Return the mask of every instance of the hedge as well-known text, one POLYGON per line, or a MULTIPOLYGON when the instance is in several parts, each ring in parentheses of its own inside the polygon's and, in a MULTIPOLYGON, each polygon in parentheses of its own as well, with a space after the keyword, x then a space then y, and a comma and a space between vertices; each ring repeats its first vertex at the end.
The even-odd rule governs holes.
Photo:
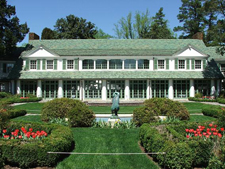
POLYGON ((192 97, 188 97, 189 102, 190 101, 203 102, 217 102, 217 99, 203 99, 192 97))
POLYGON ((225 99, 221 98, 218 98, 217 101, 218 103, 225 104, 225 99))
POLYGON ((220 115, 222 111, 222 109, 220 108, 216 109, 210 108, 204 108, 203 107, 202 112, 205 116, 215 117, 213 118, 218 118, 220 115))
MULTIPOLYGON (((159 165, 164 166, 164 164, 166 168, 184 168, 203 167, 207 167, 211 156, 213 146, 213 142, 202 140, 204 139, 198 140, 195 139, 191 140, 187 140, 185 136, 186 135, 185 128, 196 128, 201 124, 195 123, 183 123, 178 125, 174 125, 164 126, 167 132, 163 132, 163 134, 159 134, 159 128, 162 128, 162 126, 155 126, 152 124, 143 124, 140 129, 139 136, 141 144, 147 152, 166 152, 166 155, 161 154, 157 155, 153 155, 154 160, 158 161, 159 165)), ((205 123, 201 125, 208 125, 208 123, 205 123)))
POLYGON ((15 122, 11 122, 7 129, 10 130, 20 129, 22 127, 28 128, 32 128, 37 131, 38 130, 43 130, 48 133, 48 137, 41 140, 24 140, 26 141, 18 140, 10 140, 0 139, 0 152, 2 153, 1 157, 5 164, 14 165, 23 168, 39 167, 46 166, 55 166, 60 160, 63 156, 58 154, 49 154, 46 152, 69 152, 73 146, 73 135, 71 130, 67 127, 61 125, 49 124, 31 123, 15 122))

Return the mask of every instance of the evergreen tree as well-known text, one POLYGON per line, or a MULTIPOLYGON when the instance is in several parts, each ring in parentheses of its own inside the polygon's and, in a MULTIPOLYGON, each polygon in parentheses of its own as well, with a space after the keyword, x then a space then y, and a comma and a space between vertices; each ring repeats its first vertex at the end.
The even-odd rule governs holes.
POLYGON ((164 13, 163 15, 163 9, 162 6, 153 18, 153 21, 150 27, 150 31, 149 32, 145 34, 144 38, 155 39, 170 39, 174 38, 171 31, 169 29, 167 25, 167 23, 168 21, 164 19, 165 15, 164 13))
POLYGON ((95 36, 94 34, 94 38, 97 39, 109 39, 114 37, 110 35, 105 33, 102 29, 100 29, 96 28, 96 29, 98 32, 95 36))
POLYGON ((0 57, 4 57, 12 55, 13 52, 15 52, 17 43, 22 41, 27 33, 29 32, 29 28, 28 28, 26 23, 24 24, 19 24, 19 19, 16 15, 16 13, 15 6, 8 5, 6 0, 1 0, 0 3, 0 57))
POLYGON ((41 38, 42 40, 47 39, 55 39, 55 32, 49 28, 45 27, 42 31, 41 38))
POLYGON ((87 22, 86 19, 80 18, 73 15, 68 15, 70 16, 66 16, 66 18, 62 18, 57 20, 55 26, 56 38, 59 39, 94 39, 94 37, 97 33, 97 31, 94 24, 90 22, 87 22))
POLYGON ((182 36, 181 34, 180 38, 192 38, 192 36, 198 32, 203 32, 205 27, 205 22, 204 24, 205 18, 205 14, 204 9, 202 4, 203 0, 182 0, 182 6, 178 9, 180 9, 179 13, 177 16, 178 20, 183 23, 183 26, 179 26, 174 28, 174 30, 175 32, 180 31, 182 31, 182 36))

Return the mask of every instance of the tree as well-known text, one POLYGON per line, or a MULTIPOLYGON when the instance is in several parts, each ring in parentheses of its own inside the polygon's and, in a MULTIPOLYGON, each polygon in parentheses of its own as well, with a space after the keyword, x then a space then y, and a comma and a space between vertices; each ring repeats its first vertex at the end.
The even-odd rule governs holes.
POLYGON ((58 39, 94 39, 94 37, 97 33, 97 31, 94 24, 90 22, 87 22, 86 19, 80 18, 73 15, 68 15, 70 16, 66 16, 66 18, 62 18, 57 20, 55 25, 56 37, 58 39))
POLYGON ((168 21, 164 19, 165 15, 164 13, 163 15, 163 9, 162 6, 153 18, 153 21, 150 27, 150 31, 148 33, 147 32, 143 38, 156 39, 170 39, 174 38, 171 31, 170 30, 167 25, 167 23, 168 21))
POLYGON ((55 39, 55 32, 49 28, 45 27, 42 31, 41 38, 42 40, 47 39, 55 39))
POLYGON ((204 20, 205 22, 205 14, 204 9, 202 3, 203 0, 182 0, 182 6, 178 9, 180 9, 179 13, 177 16, 179 22, 183 22, 183 26, 179 26, 174 28, 175 33, 176 32, 179 31, 183 31, 181 36, 179 37, 182 38, 192 38, 192 36, 198 32, 203 32, 205 25, 204 20))
POLYGON ((17 43, 22 41, 27 33, 29 32, 29 28, 28 28, 26 23, 24 24, 19 24, 19 19, 16 15, 16 13, 15 6, 8 5, 6 0, 1 0, 0 3, 0 57, 4 57, 12 55, 13 53, 16 49, 16 45, 17 43))
POLYGON ((114 25, 115 27, 114 31, 115 31, 117 38, 122 39, 120 38, 129 39, 143 38, 145 35, 149 30, 151 22, 151 18, 149 17, 149 13, 147 9, 145 13, 140 14, 140 12, 136 12, 136 13, 133 20, 131 11, 126 18, 122 17, 118 22, 118 23, 114 25))
POLYGON ((105 33, 102 29, 98 29, 96 26, 96 29, 98 33, 94 35, 94 38, 97 39, 109 39, 114 37, 110 35, 105 33))

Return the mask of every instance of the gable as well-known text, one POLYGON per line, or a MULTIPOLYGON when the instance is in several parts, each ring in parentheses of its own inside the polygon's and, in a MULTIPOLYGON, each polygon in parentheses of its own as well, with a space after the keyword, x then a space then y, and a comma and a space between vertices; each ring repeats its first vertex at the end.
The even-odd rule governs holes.
POLYGON ((43 46, 40 46, 36 48, 31 51, 24 56, 25 57, 39 57, 43 58, 44 56, 44 58, 49 57, 59 57, 59 56, 50 50, 43 46))
POLYGON ((174 56, 183 57, 207 57, 208 55, 201 52, 195 48, 191 46, 189 46, 183 49, 184 50, 178 51, 178 52, 174 54, 174 56))

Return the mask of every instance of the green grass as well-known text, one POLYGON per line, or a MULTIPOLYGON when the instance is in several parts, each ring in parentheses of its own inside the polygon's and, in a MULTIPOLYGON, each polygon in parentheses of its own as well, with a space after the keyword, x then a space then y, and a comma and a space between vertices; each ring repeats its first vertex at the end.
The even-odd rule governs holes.
MULTIPOLYGON (((76 143, 76 147, 74 152, 85 153, 142 153, 138 145, 138 137, 139 129, 131 129, 127 130, 121 129, 107 129, 85 128, 72 128, 74 135, 74 139, 76 143)), ((135 169, 139 168, 144 169, 150 169, 148 168, 154 169, 159 168, 155 164, 144 155, 71 155, 65 159, 57 165, 57 169, 65 169, 69 168, 84 169, 135 169)))
POLYGON ((28 104, 23 104, 15 106, 13 107, 16 109, 23 110, 27 110, 27 113, 32 114, 40 114, 41 112, 42 106, 43 108, 44 103, 26 103, 28 104))
MULTIPOLYGON (((90 109, 94 111, 95 114, 111 114, 111 106, 89 106, 90 109)), ((120 109, 118 113, 121 114, 132 114, 134 109, 141 107, 142 106, 120 106, 120 109)))
POLYGON ((190 118, 189 122, 200 122, 198 123, 203 122, 211 121, 209 122, 211 122, 216 120, 217 119, 212 117, 201 115, 191 115, 190 118))
POLYGON ((202 109, 205 108, 210 108, 221 107, 216 105, 211 105, 202 103, 192 102, 186 102, 182 104, 184 104, 184 105, 188 110, 190 114, 201 113, 202 113, 202 109))
POLYGON ((16 121, 31 122, 36 122, 45 123, 41 120, 41 116, 39 115, 32 115, 28 116, 22 116, 15 118, 11 119, 11 121, 16 121))

